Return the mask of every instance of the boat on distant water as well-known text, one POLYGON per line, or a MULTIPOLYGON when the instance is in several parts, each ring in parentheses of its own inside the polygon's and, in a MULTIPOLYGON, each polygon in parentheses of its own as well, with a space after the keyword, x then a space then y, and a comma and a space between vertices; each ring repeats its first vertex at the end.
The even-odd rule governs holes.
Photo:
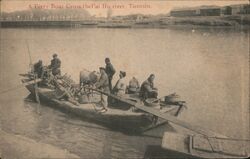
POLYGON ((102 22, 98 23, 97 27, 100 28, 131 28, 132 26, 132 24, 126 22, 125 24, 125 22, 115 21, 104 21, 106 22, 102 22))
POLYGON ((192 135, 173 133, 169 132, 165 132, 163 137, 162 144, 162 148, 166 150, 171 152, 178 153, 182 156, 187 156, 187 158, 221 158, 248 158, 250 154, 249 151, 250 147, 249 142, 249 140, 234 139, 225 137, 209 137, 202 135, 192 135))
MULTIPOLYGON (((38 96, 41 101, 46 105, 60 110, 65 113, 72 115, 76 115, 81 118, 86 119, 95 123, 103 125, 109 128, 125 131, 140 133, 146 130, 150 129, 159 125, 167 124, 167 121, 159 118, 156 122, 155 118, 156 116, 147 112, 137 109, 133 105, 141 102, 140 98, 135 94, 125 94, 122 99, 130 102, 130 105, 121 101, 118 101, 110 107, 108 107, 108 111, 104 113, 99 112, 98 102, 100 101, 100 93, 96 92, 89 92, 85 91, 84 95, 80 97, 85 98, 85 102, 81 102, 82 98, 78 98, 78 102, 73 102, 61 97, 65 93, 60 92, 52 86, 53 87, 44 84, 44 80, 40 79, 34 79, 32 74, 22 74, 23 77, 22 82, 33 96, 38 96)), ((179 103, 166 103, 163 101, 161 101, 161 107, 152 108, 162 113, 174 116, 178 117, 184 108, 183 102, 179 103)), ((80 84, 74 84, 74 87, 79 90, 80 88, 80 84)), ((64 75, 61 79, 63 79, 64 75)))

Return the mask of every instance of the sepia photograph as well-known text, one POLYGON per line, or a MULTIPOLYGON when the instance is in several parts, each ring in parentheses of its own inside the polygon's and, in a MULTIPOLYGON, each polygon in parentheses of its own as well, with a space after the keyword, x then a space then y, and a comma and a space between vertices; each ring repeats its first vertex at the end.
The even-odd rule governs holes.
POLYGON ((250 0, 0 0, 0 159, 26 158, 97 159, 109 159, 113 158, 130 159, 215 158, 250 158, 250 98, 249 94, 250 74, 250 0))

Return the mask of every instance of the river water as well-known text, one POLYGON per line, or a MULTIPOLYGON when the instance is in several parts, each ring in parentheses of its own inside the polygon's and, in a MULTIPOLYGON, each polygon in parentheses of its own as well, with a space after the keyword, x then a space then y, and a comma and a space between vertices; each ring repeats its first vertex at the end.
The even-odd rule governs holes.
MULTIPOLYGON (((161 139, 148 136, 133 136, 111 130, 100 125, 95 124, 61 112, 45 106, 40 106, 41 115, 36 114, 37 104, 24 100, 29 94, 25 88, 17 87, 20 83, 19 73, 25 73, 29 66, 30 60, 28 52, 29 47, 32 62, 42 59, 45 64, 49 64, 53 53, 57 53, 62 62, 62 72, 70 74, 75 81, 79 80, 79 72, 84 69, 95 70, 104 65, 104 58, 109 56, 117 71, 122 70, 127 72, 127 81, 134 76, 138 78, 141 83, 152 73, 156 74, 155 84, 159 90, 160 96, 176 92, 187 102, 188 109, 181 115, 180 119, 234 138, 249 138, 249 77, 249 30, 237 30, 225 28, 215 29, 203 28, 192 30, 188 28, 182 29, 123 29, 65 28, 63 29, 1 29, 0 84, 1 92, 10 88, 14 90, 0 94, 0 121, 2 131, 12 134, 18 134, 33 139, 38 142, 49 144, 68 151, 84 158, 119 157, 140 158, 144 156, 149 145, 157 145, 161 144, 161 139)), ((117 74, 114 81, 119 78, 117 74)))

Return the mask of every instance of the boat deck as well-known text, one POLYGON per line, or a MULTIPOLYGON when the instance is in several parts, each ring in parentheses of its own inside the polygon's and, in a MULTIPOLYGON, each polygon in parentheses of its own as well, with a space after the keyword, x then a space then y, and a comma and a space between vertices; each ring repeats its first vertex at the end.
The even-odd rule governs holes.
MULTIPOLYGON (((91 103, 75 105, 68 101, 64 100, 60 100, 56 99, 54 90, 46 88, 38 88, 38 93, 39 91, 40 96, 45 96, 49 99, 61 105, 67 105, 67 106, 72 108, 73 109, 79 109, 87 111, 92 111, 98 113, 98 110, 102 109, 100 108, 102 107, 98 107, 97 104, 93 103, 91 103)), ((126 110, 120 109, 120 107, 112 106, 113 107, 108 107, 108 111, 104 113, 107 115, 113 115, 115 114, 121 116, 140 116, 146 113, 147 112, 137 110, 136 112, 133 108, 134 107, 130 107, 130 109, 126 110)), ((164 112, 169 112, 174 110, 175 113, 177 107, 173 107, 175 108, 168 106, 170 107, 164 107, 161 111, 159 108, 155 108, 155 109, 159 109, 159 111, 164 112)), ((136 99, 130 96, 127 96, 127 99, 136 99)))

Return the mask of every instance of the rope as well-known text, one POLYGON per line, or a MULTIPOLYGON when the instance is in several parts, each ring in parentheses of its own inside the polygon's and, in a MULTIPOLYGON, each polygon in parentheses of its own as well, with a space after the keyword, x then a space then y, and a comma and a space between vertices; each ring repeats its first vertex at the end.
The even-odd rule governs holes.
POLYGON ((219 139, 228 140, 241 141, 250 141, 250 139, 241 139, 233 138, 229 138, 215 137, 208 137, 211 138, 219 139))

